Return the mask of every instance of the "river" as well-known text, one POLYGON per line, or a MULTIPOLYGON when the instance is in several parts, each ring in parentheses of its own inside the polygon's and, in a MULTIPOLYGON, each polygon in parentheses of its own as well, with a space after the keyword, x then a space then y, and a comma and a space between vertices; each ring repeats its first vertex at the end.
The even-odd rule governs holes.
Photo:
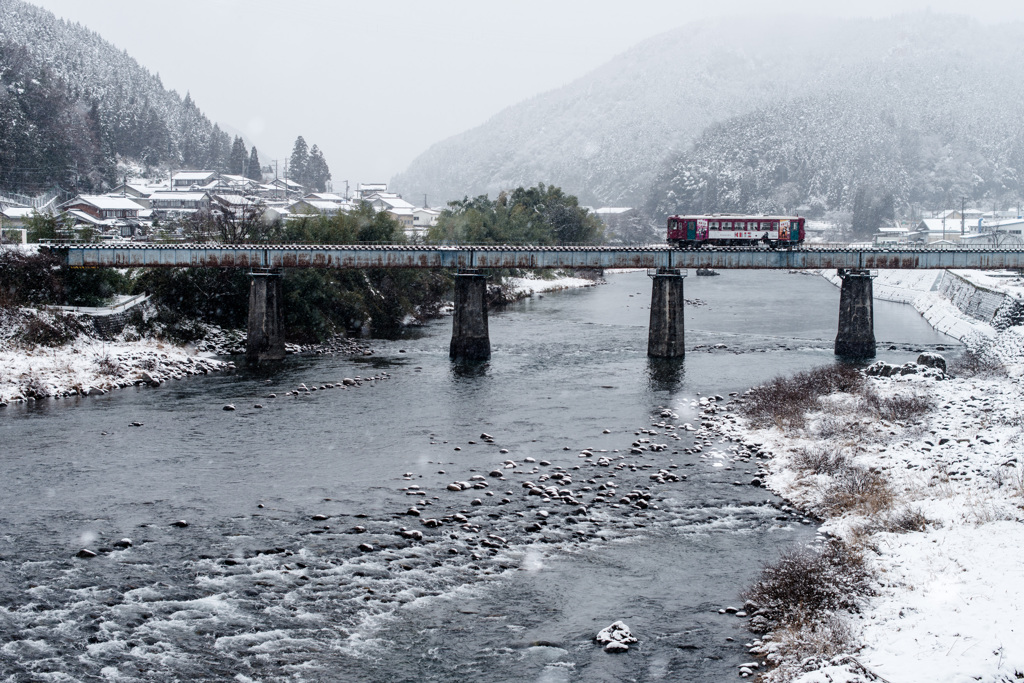
MULTIPOLYGON (((308 681, 719 681, 733 676, 746 655, 744 621, 718 609, 743 603, 738 594, 783 547, 813 540, 816 529, 766 491, 749 485, 757 464, 735 460, 724 444, 682 430, 666 428, 694 421, 696 397, 740 391, 777 375, 832 362, 840 291, 821 278, 780 272, 726 271, 722 276, 687 278, 687 358, 659 363, 645 358, 650 282, 642 272, 611 275, 607 285, 531 298, 489 316, 493 358, 486 364, 458 367, 447 358, 451 319, 436 321, 405 340, 376 342, 372 358, 292 357, 276 366, 88 397, 9 406, 0 413, 0 679, 7 681, 171 680, 308 681), (592 642, 595 632, 621 618, 640 640, 626 654, 608 655, 592 642), (527 494, 524 481, 558 486, 587 507, 527 494), (284 395, 302 384, 319 388, 347 377, 374 378, 358 386, 284 395), (629 453, 638 438, 669 446, 662 452, 629 453), (455 492, 446 486, 482 476, 488 487, 455 492), (649 496, 648 508, 618 502, 631 491, 649 496), (686 477, 684 481, 652 482, 658 469, 686 477), (422 541, 397 535, 402 527, 424 534, 422 541), (82 547, 99 553, 91 560, 75 557, 82 547)), ((906 363, 918 349, 958 349, 956 342, 937 333, 909 306, 876 301, 875 319, 880 359, 906 363)))

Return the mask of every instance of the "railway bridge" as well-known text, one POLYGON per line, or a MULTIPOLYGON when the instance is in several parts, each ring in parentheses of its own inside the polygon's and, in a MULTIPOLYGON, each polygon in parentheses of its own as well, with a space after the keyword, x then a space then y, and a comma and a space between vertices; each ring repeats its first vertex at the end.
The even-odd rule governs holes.
POLYGON ((480 360, 491 357, 487 320, 485 270, 497 268, 561 269, 645 268, 652 278, 648 356, 666 358, 684 356, 683 281, 689 268, 730 269, 837 269, 843 279, 835 354, 852 358, 874 357, 872 270, 881 269, 1024 269, 1024 249, 1016 247, 943 245, 939 247, 901 245, 871 248, 837 244, 809 245, 790 250, 773 250, 766 247, 727 247, 680 250, 664 245, 637 247, 599 246, 479 246, 368 245, 56 244, 49 247, 71 267, 223 267, 250 269, 252 278, 249 303, 247 358, 258 361, 284 358, 284 339, 281 280, 285 268, 444 268, 456 270, 455 307, 450 354, 453 359, 480 360))

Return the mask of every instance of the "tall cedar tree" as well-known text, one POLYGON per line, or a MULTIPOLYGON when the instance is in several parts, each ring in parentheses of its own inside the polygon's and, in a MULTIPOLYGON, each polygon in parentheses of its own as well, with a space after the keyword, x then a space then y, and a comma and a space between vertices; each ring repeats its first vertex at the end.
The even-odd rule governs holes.
POLYGON ((307 172, 309 161, 309 153, 307 143, 301 135, 295 141, 289 162, 288 177, 295 182, 305 185, 307 181, 307 172))
POLYGON ((262 182, 263 178, 262 170, 256 147, 253 145, 248 161, 245 176, 258 182, 262 182))
POLYGON ((310 152, 306 172, 306 180, 309 187, 320 192, 326 191, 327 183, 331 178, 331 175, 328 166, 321 150, 314 144, 310 152))
POLYGON ((235 175, 243 175, 247 159, 245 144, 241 137, 236 136, 234 139, 227 166, 229 173, 235 175))

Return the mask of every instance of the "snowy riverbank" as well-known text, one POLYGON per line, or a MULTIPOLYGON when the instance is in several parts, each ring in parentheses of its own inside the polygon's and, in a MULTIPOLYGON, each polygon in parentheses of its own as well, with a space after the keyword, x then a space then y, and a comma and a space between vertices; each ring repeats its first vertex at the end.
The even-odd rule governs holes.
POLYGON ((28 309, 0 309, 0 405, 49 398, 102 394, 114 389, 143 384, 157 386, 169 380, 233 369, 234 365, 188 349, 157 340, 141 338, 131 332, 110 340, 100 340, 91 335, 91 325, 85 324, 80 316, 28 309))
MULTIPOLYGON (((1024 442, 1021 377, 1024 373, 1024 327, 997 328, 968 316, 934 290, 936 274, 881 271, 875 283, 875 296, 912 304, 933 323, 984 353, 983 371, 956 379, 921 373, 867 378, 859 391, 826 395, 797 422, 763 427, 731 410, 712 417, 720 433, 741 444, 736 454, 754 451, 769 454, 760 473, 766 485, 798 506, 823 518, 822 533, 840 539, 865 556, 872 578, 856 614, 840 613, 850 639, 789 629, 753 642, 751 652, 762 662, 780 665, 762 676, 765 681, 797 681, 801 683, 1013 681, 1024 677, 1024 600, 1018 588, 1024 581, 1020 550, 1024 542, 1024 471, 1019 453, 1024 442)), ((970 273, 957 273, 966 278, 985 277, 970 273)), ((999 289, 999 280, 984 283, 999 289)))

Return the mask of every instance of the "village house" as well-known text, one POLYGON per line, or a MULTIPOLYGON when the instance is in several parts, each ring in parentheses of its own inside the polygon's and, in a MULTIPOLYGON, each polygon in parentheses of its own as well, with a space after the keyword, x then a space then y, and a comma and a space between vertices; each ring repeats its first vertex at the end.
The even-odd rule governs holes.
POLYGON ((209 210, 210 206, 210 194, 205 191, 192 192, 176 191, 168 192, 154 192, 150 197, 151 207, 157 216, 162 217, 183 216, 209 210))
POLYGON ((114 197, 99 195, 80 195, 60 206, 61 210, 79 218, 81 213, 88 217, 86 221, 92 223, 96 221, 107 221, 115 219, 138 220, 141 206, 132 199, 125 197, 114 197))
POLYGON ((211 211, 218 211, 224 215, 232 218, 239 219, 249 217, 262 210, 263 203, 262 200, 249 198, 238 194, 216 194, 211 196, 210 205, 211 211))
POLYGON ((440 218, 441 210, 425 207, 413 208, 413 229, 424 233, 431 227, 435 226, 440 218))
POLYGON ((356 192, 357 199, 369 199, 372 195, 389 192, 387 183, 371 183, 365 184, 361 183, 357 185, 356 192))
POLYGON ((293 216, 306 214, 307 215, 315 214, 332 215, 342 212, 346 212, 352 208, 349 204, 343 202, 311 198, 306 197, 295 201, 288 205, 287 210, 289 215, 293 216))
POLYGON ((195 189, 203 189, 212 188, 218 180, 219 174, 215 171, 202 170, 200 171, 180 171, 172 175, 171 182, 171 191, 189 191, 195 189))

